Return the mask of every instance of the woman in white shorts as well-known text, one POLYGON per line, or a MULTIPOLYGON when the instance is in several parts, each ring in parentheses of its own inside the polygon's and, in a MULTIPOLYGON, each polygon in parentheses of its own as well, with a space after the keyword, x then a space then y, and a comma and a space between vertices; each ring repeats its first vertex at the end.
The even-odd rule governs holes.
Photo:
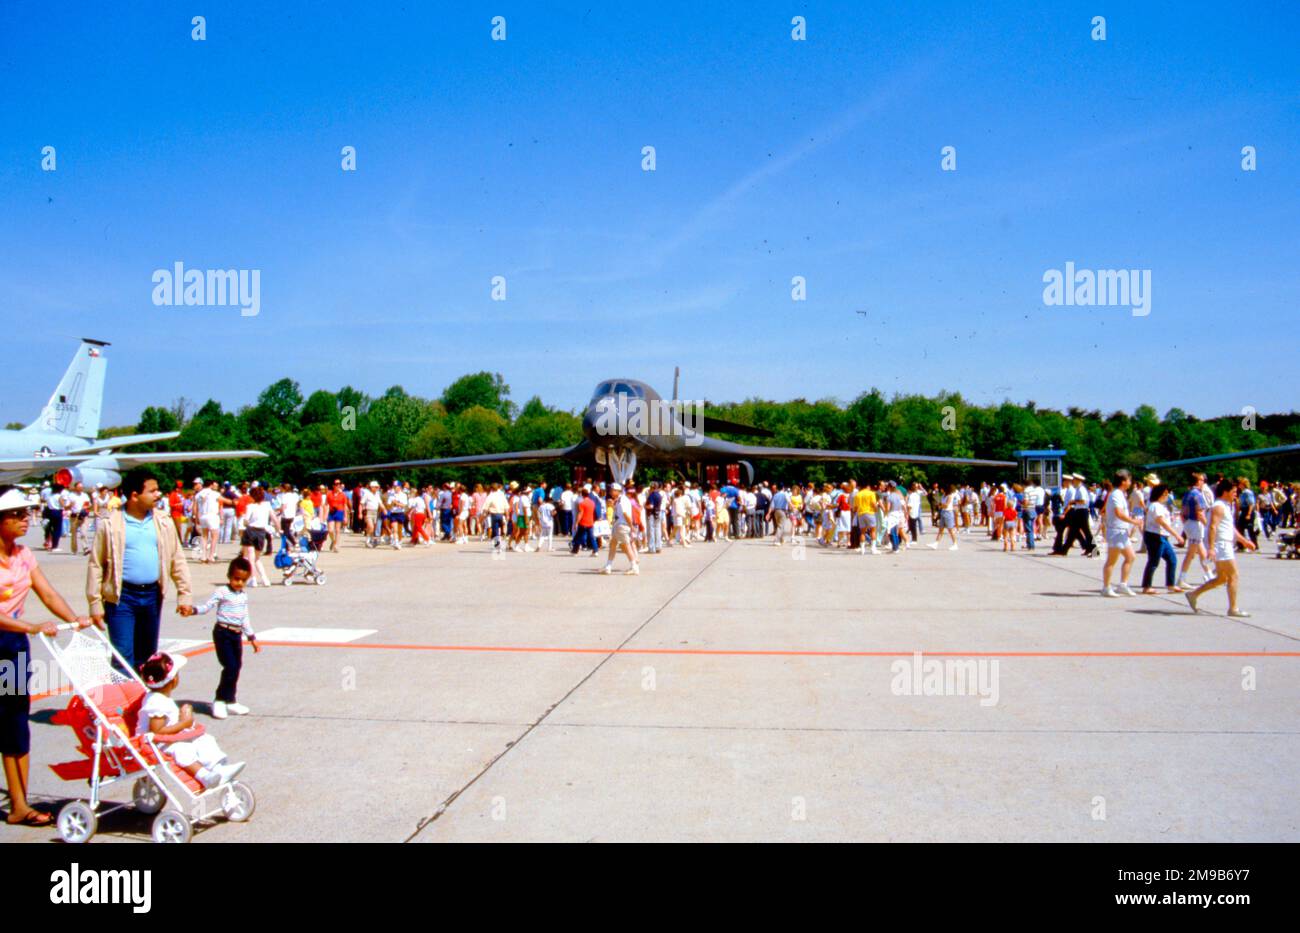
POLYGON ((459 509, 455 521, 455 535, 456 543, 467 543, 470 532, 469 527, 469 521, 471 502, 471 497, 464 485, 460 485, 458 489, 459 499, 459 509))
POLYGON ((1141 520, 1133 518, 1128 511, 1128 496, 1132 481, 1130 472, 1120 469, 1114 475, 1113 486, 1106 500, 1103 523, 1108 551, 1103 569, 1103 587, 1100 595, 1105 597, 1132 596, 1137 594, 1129 587, 1128 580, 1136 555, 1131 542, 1130 535, 1133 527, 1141 525, 1141 520), (1122 558, 1119 587, 1111 587, 1111 579, 1115 565, 1122 558))
POLYGON ((1210 529, 1209 549, 1211 557, 1214 561, 1216 575, 1185 596, 1194 613, 1198 611, 1197 601, 1202 594, 1221 585, 1227 585, 1229 606, 1228 616, 1236 618, 1249 618, 1250 614, 1238 608, 1239 581, 1234 545, 1238 543, 1248 550, 1255 550, 1255 544, 1237 531, 1234 520, 1237 489, 1234 481, 1224 480, 1216 484, 1215 491, 1218 499, 1211 510, 1208 525, 1210 529))
POLYGON ((948 490, 941 500, 941 506, 938 518, 938 528, 935 541, 926 545, 931 550, 937 549, 944 533, 947 532, 952 542, 949 550, 958 550, 956 534, 956 513, 959 502, 959 497, 955 486, 949 485, 948 490))

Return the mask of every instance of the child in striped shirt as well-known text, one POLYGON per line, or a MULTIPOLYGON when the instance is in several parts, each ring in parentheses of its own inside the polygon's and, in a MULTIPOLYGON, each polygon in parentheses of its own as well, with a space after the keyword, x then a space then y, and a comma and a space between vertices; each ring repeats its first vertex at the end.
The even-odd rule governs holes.
POLYGON ((222 671, 211 713, 215 719, 225 719, 228 714, 244 715, 249 712, 249 708, 236 702, 236 688, 242 665, 242 641, 247 637, 255 653, 260 651, 249 617, 245 587, 251 577, 252 567, 245 557, 236 557, 228 564, 227 585, 218 587, 205 603, 195 607, 195 614, 204 614, 215 609, 215 623, 213 629, 213 642, 222 671))

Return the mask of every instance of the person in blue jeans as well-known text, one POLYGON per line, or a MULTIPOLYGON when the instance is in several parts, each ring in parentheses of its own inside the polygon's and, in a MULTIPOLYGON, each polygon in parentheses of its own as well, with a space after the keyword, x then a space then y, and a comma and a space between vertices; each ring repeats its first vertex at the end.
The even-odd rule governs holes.
POLYGON ((660 522, 660 518, 664 497, 658 481, 653 481, 647 496, 646 505, 647 544, 646 553, 657 553, 661 551, 663 545, 662 538, 662 526, 660 522))
POLYGON ((1151 500, 1145 514, 1143 534, 1147 557, 1146 565, 1144 569, 1141 592, 1146 595, 1153 595, 1157 592, 1152 586, 1155 570, 1162 560, 1165 564, 1166 587, 1169 593, 1183 592, 1183 588, 1176 584, 1176 574, 1177 558, 1168 538, 1174 537, 1180 545, 1184 543, 1171 524, 1168 506, 1169 486, 1157 483, 1151 490, 1151 500))
POLYGON ((1035 525, 1038 513, 1036 500, 1031 492, 1034 487, 1032 483, 1022 491, 1016 493, 1017 505, 1020 513, 1020 517, 1025 530, 1026 550, 1035 550, 1035 525))
POLYGON ((87 594, 92 621, 102 629, 106 624, 111 643, 132 669, 157 652, 165 576, 170 576, 177 590, 179 615, 188 616, 194 614, 188 566, 171 521, 154 507, 160 498, 156 478, 147 471, 129 472, 122 482, 123 508, 98 527, 88 563, 87 594))

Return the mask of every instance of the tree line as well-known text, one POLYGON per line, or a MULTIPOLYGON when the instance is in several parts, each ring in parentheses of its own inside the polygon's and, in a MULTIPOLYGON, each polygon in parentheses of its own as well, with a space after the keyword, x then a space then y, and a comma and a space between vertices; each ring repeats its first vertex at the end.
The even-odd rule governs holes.
MULTIPOLYGON (((581 440, 581 414, 548 406, 535 396, 519 409, 500 373, 478 372, 455 379, 436 399, 421 398, 395 385, 376 398, 347 386, 336 392, 318 390, 304 397, 297 382, 286 377, 265 388, 253 405, 231 412, 212 399, 193 410, 184 402, 145 408, 138 424, 111 429, 104 435, 180 431, 180 437, 157 450, 256 448, 268 453, 267 459, 159 466, 156 471, 167 481, 198 474, 230 479, 304 483, 315 469, 371 463, 568 446, 581 440)), ((705 404, 705 431, 709 414, 771 430, 776 436, 756 442, 778 446, 892 452, 1011 460, 1015 450, 1053 447, 1068 451, 1066 470, 1101 479, 1120 466, 1135 470, 1145 463, 1300 442, 1300 413, 1198 419, 1175 407, 1161 416, 1149 404, 1104 415, 1098 410, 1040 408, 1033 402, 979 406, 949 391, 932 396, 899 393, 888 399, 874 387, 846 405, 830 399, 705 404)), ((762 477, 779 480, 835 480, 849 476, 945 482, 999 477, 997 471, 913 465, 770 462, 755 466, 762 477)), ((452 479, 473 483, 504 478, 553 481, 570 478, 572 466, 555 464, 403 471, 402 478, 419 482, 452 479)), ((1300 479, 1300 457, 1224 463, 1223 471, 1252 478, 1300 479)), ((655 478, 656 471, 645 468, 639 478, 655 478)))

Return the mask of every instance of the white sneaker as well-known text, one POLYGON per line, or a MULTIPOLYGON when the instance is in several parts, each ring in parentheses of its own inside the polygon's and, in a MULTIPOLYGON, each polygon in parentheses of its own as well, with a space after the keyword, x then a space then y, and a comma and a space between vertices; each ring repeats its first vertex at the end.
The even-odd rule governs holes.
POLYGON ((1249 612, 1238 609, 1236 610, 1231 610, 1226 614, 1230 617, 1235 618, 1250 618, 1251 614, 1249 612))
POLYGON ((875 544, 873 544, 870 549, 872 555, 879 555, 879 550, 875 544))
POLYGON ((226 703, 221 701, 215 701, 212 705, 212 714, 213 718, 223 720, 227 718, 228 711, 228 707, 226 703))
POLYGON ((955 543, 949 547, 948 550, 951 551, 957 551, 959 546, 955 543))
POLYGON ((938 542, 934 543, 929 543, 925 546, 929 549, 933 550, 937 550, 938 546, 938 542))
POLYGON ((250 712, 249 708, 241 704, 232 702, 232 703, 225 704, 228 712, 233 715, 240 716, 246 715, 250 712))
POLYGON ((608 564, 605 564, 600 571, 601 574, 607 575, 612 573, 612 565, 608 564))
POLYGON ((218 765, 212 770, 218 778, 220 784, 229 784, 245 768, 246 764, 244 761, 231 764, 223 763, 218 765))
POLYGON ((633 564, 626 572, 625 570, 625 575, 639 575, 639 568, 637 564, 633 564))
POLYGON ((1130 597, 1136 596, 1136 594, 1127 583, 1121 583, 1118 588, 1118 592, 1123 596, 1130 597))
POLYGON ((1108 586, 1101 589, 1101 596, 1108 598, 1118 598, 1119 594, 1115 591, 1113 587, 1108 586))

